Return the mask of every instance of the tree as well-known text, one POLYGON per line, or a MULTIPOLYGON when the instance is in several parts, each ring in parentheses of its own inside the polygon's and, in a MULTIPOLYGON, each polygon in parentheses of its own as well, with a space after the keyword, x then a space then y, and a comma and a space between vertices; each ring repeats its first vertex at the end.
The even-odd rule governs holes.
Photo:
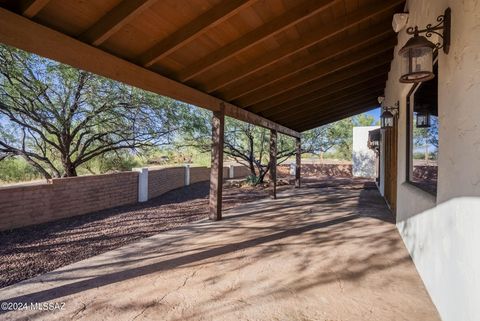
POLYGON ((413 134, 413 140, 415 148, 423 148, 424 150, 423 157, 425 161, 429 161, 430 155, 429 148, 432 146, 435 152, 438 148, 438 118, 430 115, 431 127, 419 128, 414 125, 413 134))
POLYGON ((373 126, 377 124, 378 122, 379 121, 376 122, 374 117, 365 113, 364 113, 352 117, 353 126, 373 126))
POLYGON ((1 45, 0 50, 0 158, 12 156, 22 157, 46 178, 76 176, 78 167, 99 156, 121 150, 133 151, 156 144, 166 143, 179 124, 169 121, 183 108, 177 108, 177 102, 142 91, 26 52, 1 45))
MULTIPOLYGON (((239 163, 244 165, 250 169, 251 176, 254 182, 258 184, 263 183, 266 175, 270 171, 269 162, 269 139, 270 131, 266 129, 227 117, 225 124, 224 154, 232 158, 239 163)), ((201 110, 186 115, 185 123, 189 123, 183 129, 176 143, 177 147, 193 147, 202 152, 210 152, 211 148, 211 113, 201 110)), ((281 134, 279 134, 277 145, 277 164, 281 164, 291 156, 295 154, 295 144, 294 139, 281 134)))
POLYGON ((304 132, 302 136, 304 143, 307 147, 306 149, 315 154, 319 154, 323 160, 323 154, 334 148, 338 151, 342 152, 349 149, 349 140, 351 140, 352 134, 350 118, 343 120, 328 124, 308 131, 304 132))

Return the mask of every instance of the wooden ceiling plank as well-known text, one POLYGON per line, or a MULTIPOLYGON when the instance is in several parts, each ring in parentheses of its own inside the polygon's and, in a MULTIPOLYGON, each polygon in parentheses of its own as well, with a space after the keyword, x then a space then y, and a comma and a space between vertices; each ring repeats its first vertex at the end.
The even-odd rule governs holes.
POLYGON ((328 99, 328 97, 341 94, 342 92, 346 92, 360 88, 364 88, 370 85, 383 85, 384 87, 387 77, 386 71, 384 74, 378 75, 373 75, 369 77, 357 77, 349 79, 345 81, 334 84, 328 87, 299 98, 294 101, 279 105, 261 112, 261 115, 265 117, 272 117, 281 113, 283 113, 291 109, 294 109, 307 103, 313 103, 321 99, 328 99))
POLYGON ((32 18, 38 14, 49 2, 51 0, 31 0, 27 1, 23 1, 21 4, 21 9, 22 15, 28 18, 32 18))
POLYGON ((144 52, 136 59, 142 66, 149 67, 187 43, 191 41, 209 29, 221 23, 234 15, 244 8, 250 5, 257 0, 227 0, 222 2, 206 12, 202 14, 186 25, 179 29, 144 52))
POLYGON ((139 88, 175 99, 213 111, 219 111, 224 104, 225 115, 270 129, 276 130, 292 137, 300 137, 299 133, 267 119, 252 113, 200 91, 170 79, 99 49, 89 45, 62 33, 41 25, 0 7, 0 42, 63 63, 139 88))
POLYGON ((88 29, 79 37, 82 41, 87 42, 95 46, 99 46, 124 26, 159 0, 123 0, 122 2, 111 10, 92 26, 88 29))
MULTIPOLYGON (((270 98, 289 90, 297 88, 305 84, 325 77, 336 72, 347 69, 355 65, 362 63, 368 63, 367 61, 378 58, 379 59, 384 59, 385 54, 388 50, 389 54, 396 43, 396 39, 392 38, 387 41, 378 44, 327 64, 322 65, 317 68, 311 68, 300 73, 297 73, 292 76, 271 84, 270 86, 256 90, 247 95, 246 96, 235 101, 238 105, 249 108, 248 107, 260 102, 268 100, 270 98)), ((391 60, 391 55, 387 58, 391 60)))
POLYGON ((252 111, 262 109, 271 108, 277 105, 291 101, 308 94, 326 87, 331 84, 346 80, 357 75, 363 74, 366 76, 384 74, 387 66, 392 62, 386 59, 382 59, 369 65, 365 64, 353 67, 349 70, 340 72, 325 78, 321 81, 313 82, 299 88, 281 94, 257 105, 252 106, 247 110, 252 111))
POLYGON ((333 111, 337 110, 337 106, 342 106, 346 104, 354 103, 358 101, 362 101, 366 99, 370 99, 377 98, 382 91, 383 93, 383 88, 379 89, 378 87, 364 92, 353 94, 350 96, 345 97, 341 97, 324 102, 312 104, 305 105, 301 107, 284 114, 279 117, 274 117, 275 120, 279 122, 290 121, 294 121, 296 117, 303 118, 309 118, 314 112, 327 111, 325 110, 333 111))
MULTIPOLYGON (((375 28, 371 28, 367 32, 363 32, 357 36, 345 40, 340 43, 334 43, 323 48, 317 53, 309 56, 304 59, 295 60, 294 62, 281 67, 263 76, 252 79, 236 85, 230 90, 217 95, 228 101, 231 101, 239 98, 253 91, 261 89, 290 76, 313 66, 318 65, 330 59, 369 43, 377 39, 381 39, 387 35, 394 34, 392 30, 384 28, 378 28, 377 24, 375 28)), ((207 87, 207 92, 212 92, 207 87)))
POLYGON ((298 6, 277 17, 256 29, 252 30, 236 40, 222 47, 194 63, 188 66, 174 77, 183 83, 206 71, 216 66, 231 57, 244 51, 258 43, 277 34, 290 27, 326 9, 337 0, 307 0, 298 6))
MULTIPOLYGON (((284 114, 289 114, 295 110, 301 110, 309 105, 323 105, 327 103, 341 99, 345 99, 366 92, 370 92, 384 87, 385 83, 384 77, 382 77, 380 81, 372 82, 368 82, 361 86, 350 87, 343 90, 332 93, 328 93, 310 101, 300 103, 296 106, 285 111, 277 110, 273 113, 269 113, 268 116, 274 118, 284 114)), ((265 117, 265 114, 261 115, 265 117)))
POLYGON ((241 66, 237 67, 233 70, 222 75, 206 84, 210 92, 216 91, 232 83, 240 80, 258 71, 270 66, 279 61, 289 57, 294 54, 310 47, 320 42, 330 38, 375 16, 383 13, 396 7, 405 1, 401 0, 390 0, 388 1, 382 1, 374 5, 369 5, 362 8, 321 28, 302 35, 300 39, 286 44, 272 52, 268 52, 260 56, 255 60, 241 66))
POLYGON ((345 112, 335 115, 331 115, 327 118, 304 123, 297 125, 296 129, 301 132, 303 132, 315 128, 334 122, 350 117, 354 116, 373 109, 379 107, 375 105, 375 102, 367 102, 355 108, 351 107, 352 111, 345 113, 345 112))
POLYGON ((307 118, 305 116, 283 122, 288 123, 290 127, 291 126, 297 127, 302 124, 311 123, 316 123, 320 119, 328 119, 334 117, 338 115, 346 115, 355 110, 364 106, 366 107, 377 106, 378 104, 375 99, 371 98, 365 98, 343 104, 341 107, 326 112, 322 110, 315 112, 310 113, 307 118))
POLYGON ((354 87, 372 81, 374 82, 380 79, 386 81, 387 70, 385 70, 379 74, 370 72, 365 73, 356 75, 350 78, 335 82, 332 82, 327 85, 305 95, 299 96, 292 100, 287 101, 283 103, 270 107, 259 110, 255 109, 255 113, 260 113, 264 115, 268 115, 276 113, 278 111, 285 111, 295 107, 303 103, 315 100, 319 98, 345 89, 354 87))

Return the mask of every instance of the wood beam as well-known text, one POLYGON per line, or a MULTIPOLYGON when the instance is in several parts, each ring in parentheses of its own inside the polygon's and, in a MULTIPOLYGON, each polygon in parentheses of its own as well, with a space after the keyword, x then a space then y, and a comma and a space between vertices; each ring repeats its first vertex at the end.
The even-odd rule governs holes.
POLYGON ((385 76, 382 76, 378 81, 372 82, 374 81, 367 82, 360 86, 350 87, 343 90, 332 93, 325 91, 324 95, 316 98, 309 101, 301 101, 295 106, 286 110, 281 111, 277 110, 269 114, 269 117, 281 117, 284 115, 288 115, 288 116, 296 114, 297 111, 302 110, 311 106, 321 106, 329 104, 334 104, 339 101, 340 101, 361 95, 368 92, 377 91, 384 88, 385 82, 385 76))
POLYGON ((381 43, 339 59, 326 64, 323 64, 316 68, 312 68, 303 72, 295 74, 277 82, 272 83, 268 87, 255 90, 234 102, 241 106, 248 107, 260 102, 268 100, 270 98, 282 93, 299 87, 305 84, 325 77, 329 75, 343 70, 347 70, 353 66, 362 63, 368 64, 373 59, 383 59, 386 52, 391 53, 397 39, 389 39, 387 42, 381 43))
POLYGON ((252 74, 270 66, 294 54, 310 47, 320 42, 328 39, 376 16, 397 7, 405 1, 403 0, 388 0, 372 5, 366 6, 344 17, 337 19, 333 23, 327 24, 308 33, 303 34, 301 38, 295 41, 289 42, 283 45, 274 51, 263 54, 253 61, 238 67, 231 71, 220 76, 209 82, 207 89, 212 92, 224 87, 232 83, 240 80, 252 74))
POLYGON ((351 69, 334 74, 319 81, 312 82, 301 87, 284 93, 258 104, 249 107, 248 111, 254 111, 254 110, 271 108, 277 105, 291 101, 308 94, 322 89, 327 87, 331 84, 347 80, 360 74, 369 75, 375 75, 384 74, 387 70, 387 65, 390 65, 391 59, 386 58, 375 61, 369 64, 364 64, 352 67, 351 69))
POLYGON ((296 188, 300 188, 301 186, 301 138, 296 138, 296 157, 295 176, 295 186, 296 188))
POLYGON ((222 219, 222 201, 223 179, 223 159, 224 137, 225 109, 224 111, 223 104, 219 111, 214 111, 212 117, 212 145, 211 160, 210 183, 209 208, 209 218, 212 220, 217 221, 222 219))
POLYGON ((270 183, 269 181, 270 189, 270 196, 274 199, 278 198, 277 197, 276 189, 277 187, 277 175, 276 171, 277 165, 277 131, 273 130, 270 130, 270 158, 269 162, 270 172, 270 183))
POLYGON ((218 111, 221 103, 225 103, 225 115, 269 129, 274 129, 280 132, 293 137, 300 137, 299 133, 212 96, 165 77, 94 47, 54 30, 36 23, 19 15, 0 7, 0 42, 27 51, 109 78, 120 82, 175 99, 213 111, 218 111))
POLYGON ((295 122, 299 118, 310 118, 312 114, 317 113, 323 113, 326 111, 334 111, 343 106, 360 101, 376 98, 383 93, 383 88, 378 88, 375 90, 363 92, 353 95, 346 97, 341 97, 317 104, 308 104, 296 109, 296 110, 286 113, 279 117, 273 118, 280 123, 287 122, 295 122))
POLYGON ((372 104, 367 106, 368 105, 363 105, 366 107, 361 107, 352 111, 348 113, 339 114, 335 116, 330 116, 330 118, 322 120, 322 121, 314 123, 304 124, 300 127, 298 127, 301 132, 322 126, 330 123, 354 116, 373 109, 378 107, 372 101, 372 104))
POLYGON ((82 41, 87 42, 95 46, 99 46, 120 29, 136 17, 153 4, 159 0, 123 0, 122 2, 111 10, 92 26, 88 29, 79 37, 82 41))
POLYGON ((177 79, 183 83, 206 71, 216 66, 229 58, 246 50, 258 43, 281 32, 290 27, 324 10, 334 3, 337 0, 307 0, 298 6, 289 10, 284 14, 277 17, 258 28, 247 33, 238 39, 222 47, 187 67, 176 75, 177 79))
POLYGON ((29 0, 27 1, 22 1, 20 6, 22 15, 28 18, 32 18, 38 14, 50 1, 51 0, 29 0))
POLYGON ((340 107, 335 109, 328 112, 321 111, 317 113, 311 113, 308 117, 304 117, 290 121, 288 123, 297 128, 306 124, 317 123, 327 120, 327 122, 331 122, 329 120, 338 116, 343 116, 339 119, 347 118, 353 111, 355 115, 358 110, 363 110, 362 108, 368 108, 372 109, 379 106, 375 99, 368 97, 370 98, 364 98, 351 103, 345 104, 340 107))
POLYGON ((350 83, 347 81, 335 84, 324 89, 314 92, 294 101, 279 105, 262 113, 266 117, 270 118, 301 107, 300 106, 310 103, 320 103, 337 97, 349 95, 350 93, 354 93, 361 90, 366 90, 374 87, 385 86, 386 78, 387 73, 380 75, 376 75, 370 78, 363 78, 358 81, 353 81, 350 83))
POLYGON ((202 14, 186 25, 176 31, 150 48, 140 55, 136 60, 145 67, 149 67, 179 48, 197 37, 209 29, 221 23, 237 13, 244 8, 251 5, 255 0, 228 0, 222 2, 206 12, 202 14))
MULTIPOLYGON (((327 46, 303 59, 296 60, 291 63, 279 66, 263 76, 241 82, 235 82, 227 89, 216 95, 221 97, 227 101, 231 101, 247 94, 253 91, 261 89, 301 71, 311 67, 325 62, 328 60, 372 42, 379 39, 383 40, 386 36, 395 35, 391 29, 384 23, 371 28, 366 32, 362 32, 339 43, 333 43, 327 46)), ((207 92, 212 92, 207 85, 207 92)))

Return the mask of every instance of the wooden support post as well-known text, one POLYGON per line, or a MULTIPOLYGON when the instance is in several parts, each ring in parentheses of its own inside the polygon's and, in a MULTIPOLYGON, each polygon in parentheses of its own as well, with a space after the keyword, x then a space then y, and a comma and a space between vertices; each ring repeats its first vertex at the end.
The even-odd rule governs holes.
POLYGON ((301 186, 301 140, 300 138, 296 138, 296 157, 295 176, 295 186, 296 188, 300 188, 301 186))
POLYGON ((275 130, 270 130, 270 165, 269 163, 270 171, 270 194, 273 199, 276 199, 276 195, 277 177, 276 173, 277 161, 277 131, 275 130))
POLYGON ((211 162, 210 185, 209 210, 209 218, 212 220, 222 220, 222 202, 223 168, 223 159, 224 137, 224 129, 225 109, 224 104, 221 104, 220 111, 214 111, 212 119, 212 143, 211 162))

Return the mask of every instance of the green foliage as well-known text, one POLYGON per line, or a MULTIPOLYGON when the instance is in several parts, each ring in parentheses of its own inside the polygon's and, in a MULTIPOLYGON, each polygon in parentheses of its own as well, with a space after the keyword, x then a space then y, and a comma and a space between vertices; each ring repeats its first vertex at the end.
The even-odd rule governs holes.
POLYGON ((9 183, 16 182, 33 180, 42 178, 41 174, 39 173, 24 160, 20 158, 13 157, 9 157, 0 162, 0 182, 9 183))
POLYGON ((261 183, 260 181, 260 177, 259 177, 255 175, 250 175, 246 177, 246 183, 253 186, 259 185, 257 184, 261 183))
MULTIPOLYGON (((225 126, 225 133, 224 152, 226 157, 234 160, 250 168, 251 176, 257 178, 251 182, 261 183, 269 170, 269 147, 270 131, 264 128, 252 125, 232 118, 226 117, 225 126)), ((204 155, 209 157, 204 160, 210 162, 209 158, 211 146, 211 113, 203 110, 195 110, 188 114, 183 119, 185 125, 182 129, 181 133, 177 138, 175 145, 178 151, 184 153, 188 150, 197 150, 197 157, 204 155)), ((277 143, 277 162, 281 163, 295 153, 295 140, 279 133, 277 143)))
POLYGON ((362 126, 373 126, 378 124, 378 121, 376 122, 374 117, 365 113, 364 113, 352 117, 353 126, 355 127, 362 126))
POLYGON ((0 158, 13 155, 21 157, 45 177, 77 176, 77 168, 88 167, 88 163, 105 154, 105 165, 99 166, 100 170, 110 170, 114 167, 126 168, 134 164, 130 156, 112 154, 112 152, 123 151, 132 154, 150 147, 169 143, 173 134, 182 124, 176 120, 183 117, 187 109, 185 105, 173 100, 150 93, 16 49, 0 44, 0 158))

